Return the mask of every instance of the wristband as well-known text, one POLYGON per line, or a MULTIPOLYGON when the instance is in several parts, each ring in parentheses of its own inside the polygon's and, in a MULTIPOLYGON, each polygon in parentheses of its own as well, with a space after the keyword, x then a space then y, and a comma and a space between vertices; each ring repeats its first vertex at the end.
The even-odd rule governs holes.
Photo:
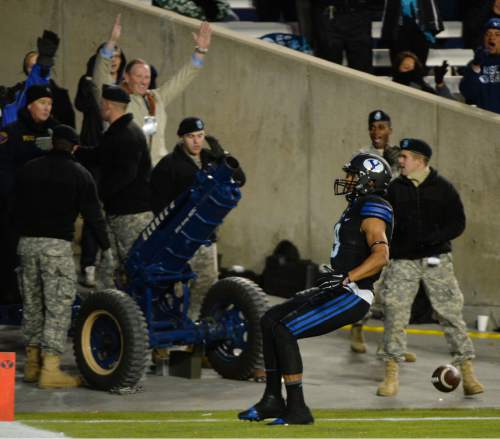
POLYGON ((208 48, 203 48, 199 46, 196 46, 195 49, 196 52, 202 54, 206 54, 208 52, 208 48))

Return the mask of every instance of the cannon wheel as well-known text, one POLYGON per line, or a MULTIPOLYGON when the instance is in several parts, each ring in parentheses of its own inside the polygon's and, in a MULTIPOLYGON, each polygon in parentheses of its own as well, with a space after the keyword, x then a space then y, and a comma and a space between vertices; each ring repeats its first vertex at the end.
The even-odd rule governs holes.
POLYGON ((200 318, 211 320, 229 329, 230 338, 212 343, 207 344, 206 354, 211 365, 219 374, 225 378, 243 380, 250 378, 253 374, 255 368, 262 367, 262 334, 259 320, 268 308, 267 298, 263 290, 250 280, 238 277, 228 277, 217 282, 209 290, 203 302, 200 318))
POLYGON ((136 303, 129 295, 117 290, 106 290, 101 292, 92 293, 82 304, 75 323, 74 351, 77 364, 82 375, 90 387, 102 390, 109 390, 135 386, 143 375, 148 357, 148 335, 146 323, 142 312, 136 303))

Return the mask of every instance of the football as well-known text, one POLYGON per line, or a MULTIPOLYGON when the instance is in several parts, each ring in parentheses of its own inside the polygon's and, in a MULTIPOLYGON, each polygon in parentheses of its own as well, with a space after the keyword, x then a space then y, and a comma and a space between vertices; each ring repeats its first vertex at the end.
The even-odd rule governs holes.
POLYGON ((460 373, 457 368, 452 365, 446 365, 440 366, 433 372, 431 379, 432 383, 436 389, 442 392, 451 392, 457 388, 461 381, 461 377, 460 373))

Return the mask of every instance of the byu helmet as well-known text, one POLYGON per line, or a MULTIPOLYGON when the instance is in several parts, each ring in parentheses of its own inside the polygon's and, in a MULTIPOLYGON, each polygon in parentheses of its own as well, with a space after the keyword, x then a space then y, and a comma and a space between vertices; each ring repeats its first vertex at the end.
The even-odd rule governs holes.
POLYGON ((349 202, 359 196, 371 194, 384 194, 391 180, 392 176, 391 168, 385 159, 377 155, 368 153, 358 153, 352 157, 350 161, 344 165, 342 169, 347 173, 358 177, 358 179, 353 181, 346 179, 335 179, 334 188, 335 195, 345 195, 349 202))

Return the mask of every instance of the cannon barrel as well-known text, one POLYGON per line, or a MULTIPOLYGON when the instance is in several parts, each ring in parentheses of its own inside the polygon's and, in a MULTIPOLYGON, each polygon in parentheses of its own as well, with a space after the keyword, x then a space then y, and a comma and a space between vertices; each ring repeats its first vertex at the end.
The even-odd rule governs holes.
POLYGON ((194 184, 172 202, 152 220, 138 238, 130 250, 126 264, 127 276, 129 280, 140 280, 149 284, 154 283, 157 279, 174 280, 181 280, 183 275, 190 272, 188 263, 200 246, 210 244, 210 238, 218 226, 222 223, 224 218, 237 204, 241 196, 239 186, 232 178, 233 174, 240 167, 238 161, 233 157, 227 155, 219 164, 197 172, 194 184))

